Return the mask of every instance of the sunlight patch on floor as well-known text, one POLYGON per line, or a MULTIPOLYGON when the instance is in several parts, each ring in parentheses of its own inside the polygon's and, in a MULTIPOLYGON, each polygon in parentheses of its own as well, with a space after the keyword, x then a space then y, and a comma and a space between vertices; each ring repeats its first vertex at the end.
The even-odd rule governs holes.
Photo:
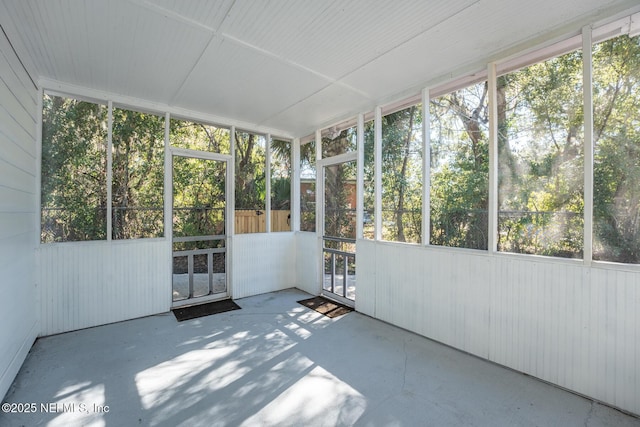
POLYGON ((57 395, 64 395, 64 397, 54 402, 54 407, 48 407, 53 412, 58 412, 57 416, 46 425, 49 427, 66 427, 77 424, 80 418, 83 426, 101 427, 106 425, 103 415, 101 411, 105 409, 105 389, 103 384, 97 384, 90 386, 85 382, 74 386, 69 386, 61 390, 57 395), (69 393, 73 388, 77 391, 69 393))
POLYGON ((321 367, 316 366, 313 370, 284 391, 258 412, 243 422, 241 426, 272 425, 351 425, 364 413, 366 407, 366 398, 352 387, 321 367))

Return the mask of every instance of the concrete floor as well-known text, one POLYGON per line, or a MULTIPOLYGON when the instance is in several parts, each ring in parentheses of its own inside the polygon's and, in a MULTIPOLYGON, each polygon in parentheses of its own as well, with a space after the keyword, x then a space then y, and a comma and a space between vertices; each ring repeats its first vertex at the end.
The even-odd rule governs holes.
POLYGON ((236 300, 243 309, 179 323, 170 313, 39 339, 6 397, 6 402, 38 405, 34 414, 0 414, 0 426, 139 426, 333 426, 337 425, 394 426, 640 426, 640 420, 528 377, 495 365, 354 312, 332 320, 295 303, 310 296, 296 289, 236 300))

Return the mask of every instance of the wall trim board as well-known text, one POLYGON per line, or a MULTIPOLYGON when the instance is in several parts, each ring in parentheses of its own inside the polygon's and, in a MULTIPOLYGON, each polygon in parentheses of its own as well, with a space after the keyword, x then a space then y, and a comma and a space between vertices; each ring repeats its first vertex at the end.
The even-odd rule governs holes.
POLYGON ((39 325, 37 320, 33 322, 28 334, 25 337, 8 366, 5 368, 0 376, 0 396, 6 396, 15 378, 22 366, 27 356, 37 337, 39 325))

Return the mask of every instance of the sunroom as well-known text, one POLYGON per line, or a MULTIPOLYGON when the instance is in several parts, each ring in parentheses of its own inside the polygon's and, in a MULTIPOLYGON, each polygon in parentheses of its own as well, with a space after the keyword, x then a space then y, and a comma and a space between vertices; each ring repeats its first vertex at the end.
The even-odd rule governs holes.
POLYGON ((320 295, 354 309, 355 313, 532 377, 637 417, 640 412, 640 6, 635 0, 536 1, 460 0, 434 2, 247 0, 186 1, 160 0, 70 1, 0 0, 0 272, 3 320, 0 324, 0 394, 5 397, 37 338, 166 313, 178 308, 294 289, 301 294, 320 295))

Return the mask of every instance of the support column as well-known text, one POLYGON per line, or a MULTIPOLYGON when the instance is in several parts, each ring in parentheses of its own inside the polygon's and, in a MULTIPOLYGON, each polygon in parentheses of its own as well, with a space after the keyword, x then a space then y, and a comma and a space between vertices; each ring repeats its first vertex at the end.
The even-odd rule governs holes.
POLYGON ((357 169, 356 190, 356 194, 357 198, 356 203, 356 239, 363 239, 363 222, 364 200, 364 114, 359 114, 357 118, 357 160, 356 165, 357 169))
POLYGON ((107 154, 106 189, 106 194, 107 198, 106 203, 106 222, 107 232, 106 240, 111 242, 112 238, 113 221, 112 220, 112 188, 113 174, 112 170, 113 162, 113 148, 112 139, 113 117, 113 105, 112 101, 108 101, 108 125, 107 148, 107 154))
POLYGON ((271 156, 272 152, 271 147, 271 135, 266 133, 265 138, 266 138, 265 145, 265 224, 265 232, 270 234, 271 230, 271 156))
POLYGON ((374 177, 375 199, 374 217, 375 221, 375 240, 382 240, 382 200, 381 196, 382 188, 382 114, 381 107, 376 107, 375 111, 374 126, 374 149, 375 153, 374 158, 374 177))
POLYGON ((593 199, 594 195, 593 187, 594 153, 593 126, 594 122, 593 109, 592 68, 592 30, 591 26, 585 26, 582 30, 583 54, 583 76, 584 146, 584 190, 583 197, 584 199, 583 258, 585 266, 590 266, 593 258, 593 207, 594 203, 593 199))
POLYGON ((300 174, 301 170, 300 165, 300 154, 301 150, 300 143, 300 138, 295 138, 292 143, 292 165, 291 174, 292 172, 291 180, 292 186, 290 194, 293 196, 290 204, 291 224, 291 229, 295 232, 300 231, 300 211, 301 207, 300 198, 301 197, 300 190, 300 174))
POLYGON ((422 89, 422 115, 423 119, 422 123, 423 141, 422 147, 423 155, 422 174, 423 178, 422 199, 422 245, 430 245, 430 112, 429 105, 430 99, 429 88, 422 89))
POLYGON ((498 145, 497 88, 497 80, 496 67, 495 63, 488 64, 488 88, 489 128, 489 179, 488 210, 488 249, 489 253, 493 253, 497 252, 498 231, 498 145))

